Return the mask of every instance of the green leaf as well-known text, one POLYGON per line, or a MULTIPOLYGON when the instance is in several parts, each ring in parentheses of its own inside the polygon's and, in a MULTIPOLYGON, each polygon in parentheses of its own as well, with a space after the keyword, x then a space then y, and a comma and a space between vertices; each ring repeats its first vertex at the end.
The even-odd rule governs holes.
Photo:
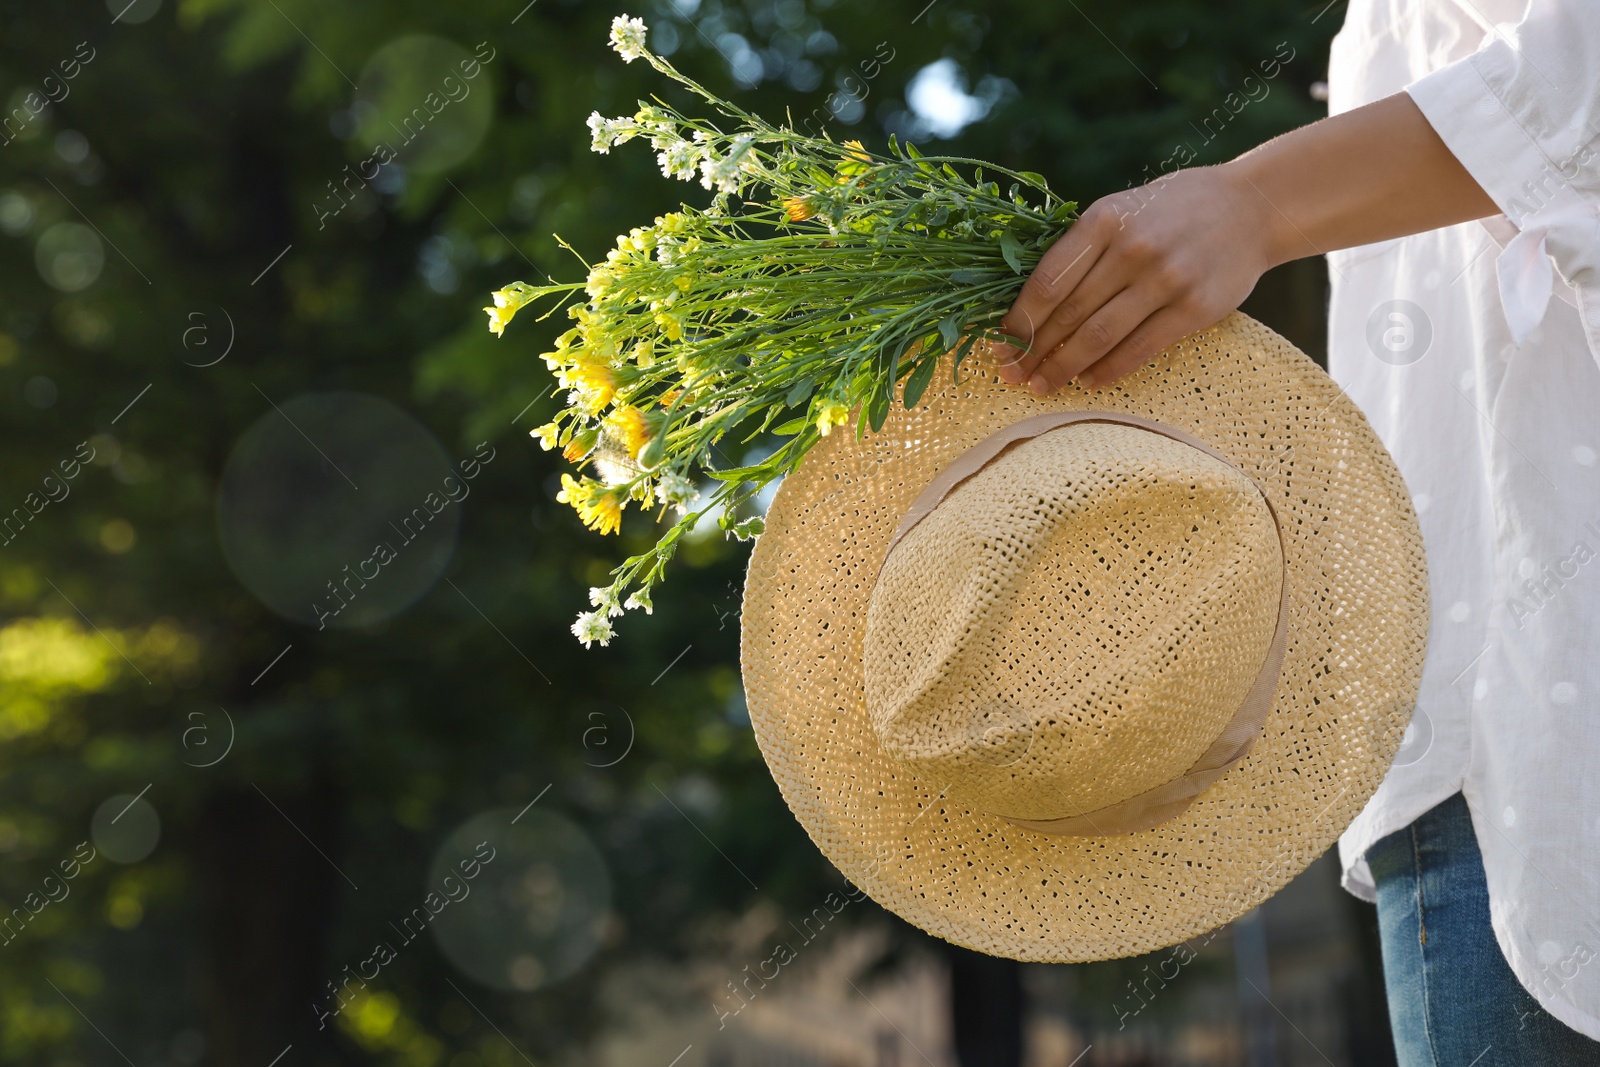
POLYGON ((1022 171, 1016 173, 1019 177, 1042 188, 1046 187, 1047 184, 1045 179, 1042 175, 1035 172, 1022 171))
POLYGON ((961 362, 970 352, 974 346, 979 336, 976 332, 966 334, 961 345, 956 351, 955 360, 956 366, 959 366, 961 362))
POLYGON ((930 353, 919 362, 906 382, 903 394, 903 404, 908 409, 914 407, 922 396, 931 380, 939 361, 939 353, 930 353))
POLYGON ((952 348, 956 343, 959 334, 961 314, 959 310, 952 313, 938 323, 939 334, 945 350, 952 348))
POLYGON ((969 354, 980 334, 974 332, 968 334, 960 347, 956 352, 952 372, 953 382, 958 385, 962 384, 959 374, 959 367, 964 358, 969 354))
POLYGON ((893 379, 885 379, 886 388, 877 389, 869 401, 867 414, 873 432, 880 430, 887 416, 892 395, 893 379))
POLYGON ((1023 271, 1020 255, 1021 251, 1021 245, 1012 229, 1008 228, 1001 234, 1001 252, 1006 261, 1012 268, 1014 272, 1020 275, 1023 271))
POLYGON ((779 436, 788 436, 796 434, 803 430, 809 419, 809 415, 802 415, 773 428, 772 433, 779 436))
POLYGON ((951 273, 950 277, 952 281, 958 284, 980 284, 996 280, 1004 275, 998 275, 993 272, 976 269, 961 269, 951 273))
POLYGON ((807 398, 813 389, 814 383, 808 378, 795 383, 785 396, 785 407, 794 407, 807 398))
POLYGON ((769 457, 760 463, 749 466, 705 471, 711 477, 720 481, 735 482, 747 480, 754 481, 769 480, 776 470, 775 453, 773 457, 769 457))

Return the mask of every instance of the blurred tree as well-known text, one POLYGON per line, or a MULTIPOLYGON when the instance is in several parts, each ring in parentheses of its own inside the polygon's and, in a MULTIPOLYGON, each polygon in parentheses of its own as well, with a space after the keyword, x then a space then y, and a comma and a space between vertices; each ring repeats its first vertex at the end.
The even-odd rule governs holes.
MULTIPOLYGON (((0 1058, 9 1063, 268 1063, 292 1045, 296 1062, 509 1063, 568 1054, 606 1023, 605 977, 626 960, 686 958, 714 925, 764 899, 805 911, 838 881, 776 795, 743 716, 736 647, 742 548, 711 536, 684 551, 650 618, 630 613, 611 648, 582 651, 566 628, 611 565, 654 535, 626 522, 620 543, 592 537, 553 499, 560 463, 525 436, 556 404, 539 353, 560 327, 555 321, 492 339, 478 309, 507 280, 582 270, 551 233, 596 256, 622 231, 703 192, 662 179, 646 150, 591 154, 584 116, 620 113, 663 85, 605 49, 612 5, 512 0, 460 8, 398 0, 352 9, 305 0, 81 0, 39 11, 8 4, 0 60, 6 111, 0 148, 0 401, 5 407, 0 540, 0 915, 0 1058), (222 476, 250 427, 289 424, 295 398, 339 391, 386 398, 428 429, 454 464, 490 448, 434 585, 409 609, 348 629, 283 618, 245 585, 221 546, 231 509, 222 476), (608 863, 613 903, 596 957, 570 977, 520 994, 474 985, 423 938, 358 986, 347 977, 428 890, 429 862, 452 829, 476 813, 537 803, 583 827, 608 863), (156 813, 161 838, 145 859, 119 819, 139 803, 156 813), (372 167, 392 129, 398 159, 372 167)), ((1042 172, 1080 203, 1177 165, 1215 162, 1321 113, 1311 96, 1337 16, 1299 5, 938 0, 924 8, 814 0, 653 0, 643 9, 658 47, 717 90, 840 139, 896 133, 1042 172)), ((1320 349, 1317 274, 1298 270, 1267 280, 1257 314, 1320 349)), ((340 487, 340 463, 305 452, 293 478, 253 504, 289 512, 340 487)), ((399 443, 381 437, 353 453, 376 469, 399 443)))

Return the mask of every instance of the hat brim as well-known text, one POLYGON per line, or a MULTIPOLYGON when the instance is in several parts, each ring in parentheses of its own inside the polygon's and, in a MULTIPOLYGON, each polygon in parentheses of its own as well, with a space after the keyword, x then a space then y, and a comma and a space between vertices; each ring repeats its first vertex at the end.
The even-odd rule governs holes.
POLYGON ((948 352, 928 394, 909 412, 897 398, 882 429, 857 440, 852 422, 818 443, 778 489, 749 561, 741 617, 741 666, 754 736, 787 804, 829 861, 880 904, 931 934, 972 949, 1026 961, 1080 962, 1156 951, 1225 924, 1259 904, 1325 852, 1375 792, 1394 756, 1415 704, 1428 633, 1429 591, 1423 544, 1409 493, 1390 456, 1357 407, 1316 364, 1274 331, 1238 312, 1185 339, 1113 386, 1093 392, 1071 385, 1044 398, 1001 382, 991 367, 972 357, 952 384, 948 352), (907 507, 946 463, 997 429, 1040 412, 1089 408, 1135 413, 1202 438, 1250 474, 1271 498, 1282 523, 1291 616, 1288 647, 1272 709, 1249 756, 1169 823, 1119 837, 1066 837, 1026 830, 948 798, 943 783, 921 778, 881 752, 867 716, 861 663, 867 604, 883 551, 907 507))

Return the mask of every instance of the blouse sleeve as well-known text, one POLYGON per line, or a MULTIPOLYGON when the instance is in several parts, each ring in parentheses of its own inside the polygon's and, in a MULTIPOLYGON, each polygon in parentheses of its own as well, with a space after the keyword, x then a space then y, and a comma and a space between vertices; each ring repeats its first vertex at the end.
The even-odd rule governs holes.
POLYGON ((1416 80, 1406 90, 1453 154, 1520 232, 1496 261, 1502 302, 1513 338, 1519 345, 1542 318, 1552 290, 1551 265, 1574 290, 1591 352, 1600 364, 1600 145, 1600 5, 1589 0, 1531 0, 1521 24, 1495 26, 1480 50, 1416 80))

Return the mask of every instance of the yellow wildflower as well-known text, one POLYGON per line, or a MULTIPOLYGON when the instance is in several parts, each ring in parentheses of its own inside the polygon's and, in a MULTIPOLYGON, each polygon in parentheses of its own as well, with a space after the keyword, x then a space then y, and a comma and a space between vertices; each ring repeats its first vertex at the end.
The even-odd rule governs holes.
POLYGON ((514 316, 516 310, 499 307, 485 307, 483 310, 489 315, 489 329, 497 336, 503 336, 504 329, 514 316))
POLYGON ((860 177, 868 172, 874 161, 859 140, 844 141, 845 152, 836 168, 837 180, 840 184, 852 185, 859 184, 860 177))
POLYGON ((598 482, 586 477, 577 481, 564 472, 561 476, 562 489, 557 495, 556 501, 569 504, 576 510, 585 526, 602 534, 617 532, 620 528, 622 500, 616 492, 598 482))
POLYGON ((606 296, 615 286, 616 279, 614 271, 603 266, 596 266, 589 274, 586 280, 586 292, 592 300, 599 300, 606 296))
POLYGON ((603 535, 620 531, 622 504, 614 495, 607 493, 597 499, 587 514, 580 512, 580 517, 586 526, 603 535))
POLYGON ((565 385, 574 389, 583 397, 586 409, 592 412, 598 412, 610 402, 615 392, 616 381, 610 367, 606 365, 580 361, 569 366, 564 373, 565 385))
POLYGON ((655 312, 654 321, 664 332, 668 339, 675 342, 681 340, 682 334, 681 320, 676 316, 665 310, 655 312))
POLYGON ((502 336, 506 325, 510 322, 519 308, 529 302, 534 294, 531 287, 521 282, 515 282, 492 293, 493 305, 483 309, 489 316, 489 329, 497 336, 502 336))
POLYGON ((559 427, 556 423, 552 422, 540 426, 530 431, 530 435, 539 441, 542 449, 546 451, 552 450, 558 441, 559 427))
POLYGON ((783 202, 783 206, 790 221, 799 222, 812 218, 816 213, 806 197, 788 197, 783 202))
POLYGON ((581 482, 575 479, 568 473, 563 472, 560 476, 561 489, 556 496, 557 502, 568 504, 576 509, 581 506, 586 506, 593 489, 599 485, 586 477, 581 482))
POLYGON ((816 423, 819 433, 824 437, 829 435, 833 427, 837 425, 843 425, 848 421, 849 411, 845 405, 837 401, 829 400, 822 403, 819 407, 816 423))
POLYGON ((621 440, 630 458, 637 458, 641 450, 651 437, 644 413, 635 406, 625 405, 617 408, 608 415, 604 421, 605 426, 621 440))

